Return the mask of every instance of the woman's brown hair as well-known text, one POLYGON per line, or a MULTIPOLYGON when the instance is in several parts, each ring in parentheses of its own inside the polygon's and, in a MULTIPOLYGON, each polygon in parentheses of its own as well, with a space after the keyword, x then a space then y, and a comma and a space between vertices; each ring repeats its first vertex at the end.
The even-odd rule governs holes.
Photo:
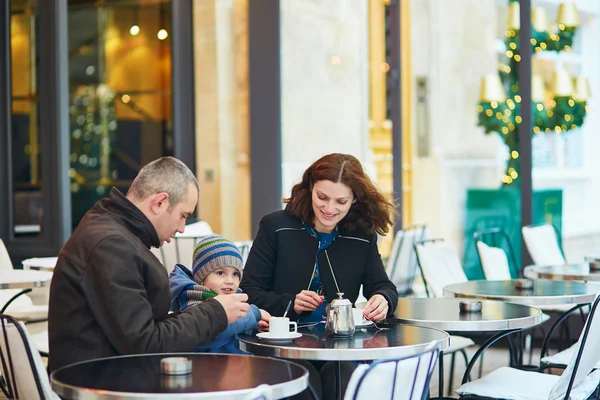
POLYGON ((337 183, 342 183, 350 188, 353 192, 355 199, 348 213, 339 223, 340 228, 349 232, 359 229, 371 234, 376 232, 381 235, 387 234, 392 224, 392 217, 395 212, 395 205, 386 198, 365 173, 359 160, 352 155, 337 153, 333 153, 322 157, 311 165, 304 173, 301 181, 292 188, 291 197, 283 200, 286 204, 285 210, 290 213, 300 218, 306 223, 312 226, 315 217, 312 205, 312 187, 317 181, 328 180, 337 183))

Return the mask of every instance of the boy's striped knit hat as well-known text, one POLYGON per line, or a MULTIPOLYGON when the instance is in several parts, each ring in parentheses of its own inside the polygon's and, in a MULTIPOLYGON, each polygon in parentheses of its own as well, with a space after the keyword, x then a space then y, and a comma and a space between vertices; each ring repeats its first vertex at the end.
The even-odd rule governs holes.
POLYGON ((237 269, 240 273, 241 278, 243 266, 243 260, 240 251, 236 245, 231 241, 222 236, 216 235, 212 235, 204 238, 198 242, 195 246, 193 258, 193 275, 196 282, 201 283, 207 275, 221 267, 232 267, 237 269))

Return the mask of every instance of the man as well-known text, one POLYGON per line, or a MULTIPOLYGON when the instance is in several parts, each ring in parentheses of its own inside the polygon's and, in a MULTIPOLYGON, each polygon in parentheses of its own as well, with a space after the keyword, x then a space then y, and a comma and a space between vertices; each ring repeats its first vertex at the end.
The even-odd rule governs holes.
POLYGON ((246 294, 222 295, 179 313, 168 314, 170 303, 169 283, 166 269, 150 251, 150 247, 158 247, 178 233, 184 231, 186 218, 193 213, 198 200, 199 185, 192 172, 180 161, 171 157, 163 157, 145 166, 134 180, 126 196, 113 187, 109 198, 101 200, 88 211, 60 253, 50 289, 49 320, 50 370, 79 361, 116 355, 190 351, 202 344, 210 342, 233 321, 244 316, 249 307, 246 294))

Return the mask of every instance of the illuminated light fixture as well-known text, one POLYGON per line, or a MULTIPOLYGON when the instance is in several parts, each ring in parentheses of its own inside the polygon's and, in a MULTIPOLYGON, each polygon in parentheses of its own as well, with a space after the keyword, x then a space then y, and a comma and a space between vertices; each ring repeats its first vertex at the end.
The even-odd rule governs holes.
POLYGON ((136 24, 135 24, 131 26, 129 30, 130 35, 135 36, 139 34, 140 32, 140 27, 136 24))
MULTIPOLYGON (((497 74, 488 74, 482 78, 482 82, 480 88, 480 102, 495 102, 499 101, 501 102, 507 100, 502 85, 500 78, 497 74)), ((495 107, 492 105, 493 109, 495 107)), ((497 102, 496 105, 497 108, 497 102)))
POLYGON ((160 29, 157 34, 157 38, 160 40, 165 40, 168 36, 168 32, 164 29, 160 29))
POLYGON ((565 69, 560 68, 553 73, 552 90, 554 93, 554 95, 559 97, 564 96, 564 97, 571 96, 573 92, 573 80, 565 69))
POLYGON ((557 20, 558 24, 567 27, 578 27, 580 23, 580 18, 578 10, 573 2, 569 1, 559 5, 557 20))

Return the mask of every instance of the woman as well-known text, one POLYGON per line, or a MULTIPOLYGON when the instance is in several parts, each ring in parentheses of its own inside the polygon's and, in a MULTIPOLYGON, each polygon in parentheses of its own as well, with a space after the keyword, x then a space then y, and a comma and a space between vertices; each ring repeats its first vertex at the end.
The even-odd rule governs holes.
POLYGON ((377 246, 377 234, 385 235, 391 226, 394 207, 373 184, 356 158, 350 155, 334 153, 324 156, 313 164, 304 172, 302 181, 293 187, 291 197, 283 200, 286 204, 285 210, 272 213, 263 218, 244 269, 244 274, 240 287, 249 297, 248 301, 275 316, 282 316, 289 302, 294 302, 288 313, 290 318, 305 322, 322 320, 326 305, 337 297, 338 292, 344 293, 344 297, 355 303, 362 284, 364 294, 368 300, 363 311, 371 320, 380 321, 394 313, 398 298, 396 288, 387 276, 377 246))
POLYGON ((292 319, 309 320, 321 320, 323 305, 335 299, 339 290, 353 303, 357 300, 360 285, 368 301, 364 309, 369 318, 379 321, 393 314, 397 303, 397 290, 387 276, 377 246, 377 234, 385 235, 391 226, 394 207, 368 178, 358 160, 350 155, 333 153, 322 157, 305 171, 301 182, 294 186, 290 198, 284 200, 286 204, 285 210, 272 213, 262 219, 244 270, 244 275, 240 286, 249 297, 249 302, 267 311, 274 316, 282 316, 289 301, 293 301, 293 307, 288 314, 292 319))

